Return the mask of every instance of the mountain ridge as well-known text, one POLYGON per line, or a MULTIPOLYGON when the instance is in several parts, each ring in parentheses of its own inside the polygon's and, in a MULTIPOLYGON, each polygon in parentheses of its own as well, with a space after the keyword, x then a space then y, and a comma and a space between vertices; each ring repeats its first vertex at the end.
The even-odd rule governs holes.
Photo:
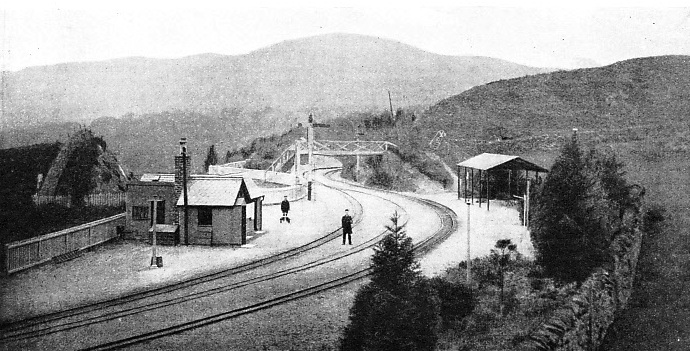
POLYGON ((339 108, 358 109, 387 106, 387 89, 405 105, 429 104, 473 86, 499 79, 539 73, 547 70, 515 64, 502 60, 479 57, 446 56, 431 53, 400 42, 375 37, 341 33, 285 41, 241 55, 201 54, 174 59, 160 59, 140 57, 120 58, 104 61, 69 63, 26 68, 16 72, 4 72, 5 87, 4 102, 6 118, 4 127, 36 125, 52 122, 70 122, 87 123, 99 117, 118 117, 130 113, 141 115, 179 109, 211 113, 227 108, 259 109, 267 107, 291 111, 304 111, 314 108, 339 108))

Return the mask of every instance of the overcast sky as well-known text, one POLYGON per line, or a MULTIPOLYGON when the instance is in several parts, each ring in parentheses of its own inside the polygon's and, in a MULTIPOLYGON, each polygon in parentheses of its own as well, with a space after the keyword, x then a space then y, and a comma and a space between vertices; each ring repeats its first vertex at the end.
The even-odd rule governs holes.
POLYGON ((435 53, 449 55, 477 55, 495 57, 533 66, 569 68, 608 64, 629 58, 671 54, 690 54, 690 8, 670 7, 675 3, 667 1, 641 2, 595 2, 602 8, 583 2, 563 7, 546 7, 542 1, 515 1, 522 7, 506 7, 514 2, 446 2, 433 0, 414 2, 388 2, 393 5, 372 1, 346 1, 327 3, 337 7, 326 6, 324 2, 293 1, 279 7, 279 2, 256 0, 239 7, 227 5, 220 7, 208 1, 168 2, 118 1, 115 7, 95 7, 86 2, 68 1, 38 2, 28 6, 25 1, 13 3, 9 1, 2 4, 2 69, 14 71, 27 67, 65 62, 92 61, 133 56, 157 58, 174 58, 203 53, 239 55, 285 40, 337 32, 363 34, 396 40, 435 53), (624 3, 642 7, 629 8, 616 7, 624 3), (488 7, 476 7, 480 3, 493 5, 488 7))

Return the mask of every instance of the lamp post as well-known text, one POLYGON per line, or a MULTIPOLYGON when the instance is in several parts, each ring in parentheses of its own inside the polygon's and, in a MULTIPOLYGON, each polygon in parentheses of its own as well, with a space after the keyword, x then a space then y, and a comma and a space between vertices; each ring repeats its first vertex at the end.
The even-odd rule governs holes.
POLYGON ((466 263, 467 261, 466 268, 466 278, 467 284, 469 284, 471 280, 471 271, 470 248, 470 216, 471 202, 467 201, 467 199, 465 199, 467 207, 467 224, 466 222, 467 230, 467 244, 466 263))
POLYGON ((157 208, 158 196, 154 194, 152 202, 153 204, 152 210, 153 208, 152 219, 152 254, 150 267, 151 266, 157 265, 156 239, 157 233, 156 229, 157 221, 157 208))

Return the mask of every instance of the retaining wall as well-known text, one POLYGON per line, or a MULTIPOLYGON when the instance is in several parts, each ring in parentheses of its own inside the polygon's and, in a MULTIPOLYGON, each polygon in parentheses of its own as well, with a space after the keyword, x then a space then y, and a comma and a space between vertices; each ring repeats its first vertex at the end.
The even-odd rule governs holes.
POLYGON ((638 209, 626 215, 624 231, 615 239, 612 245, 612 251, 615 252, 613 265, 607 269, 601 268, 591 275, 583 284, 568 306, 556 312, 553 317, 538 330, 530 335, 530 341, 517 349, 524 350, 540 350, 559 351, 563 350, 586 351, 597 350, 605 338, 607 330, 612 323, 617 312, 626 308, 633 291, 634 279, 643 236, 641 217, 641 211, 638 209))

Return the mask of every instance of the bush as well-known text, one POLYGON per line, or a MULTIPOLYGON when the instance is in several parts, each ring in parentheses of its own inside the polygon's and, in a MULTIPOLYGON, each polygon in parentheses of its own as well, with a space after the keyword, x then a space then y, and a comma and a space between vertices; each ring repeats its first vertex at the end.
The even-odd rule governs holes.
POLYGON ((436 293, 440 302, 440 315, 444 328, 450 327, 453 323, 461 320, 472 313, 477 303, 475 295, 471 288, 461 283, 453 282, 437 277, 429 280, 430 285, 436 293))
POLYGON ((653 204, 645 211, 643 219, 645 225, 645 229, 651 228, 653 226, 665 220, 665 215, 666 209, 662 206, 657 204, 653 204))
POLYGON ((370 179, 370 185, 383 187, 384 188, 390 188, 395 178, 387 172, 383 170, 375 170, 373 174, 370 179))

